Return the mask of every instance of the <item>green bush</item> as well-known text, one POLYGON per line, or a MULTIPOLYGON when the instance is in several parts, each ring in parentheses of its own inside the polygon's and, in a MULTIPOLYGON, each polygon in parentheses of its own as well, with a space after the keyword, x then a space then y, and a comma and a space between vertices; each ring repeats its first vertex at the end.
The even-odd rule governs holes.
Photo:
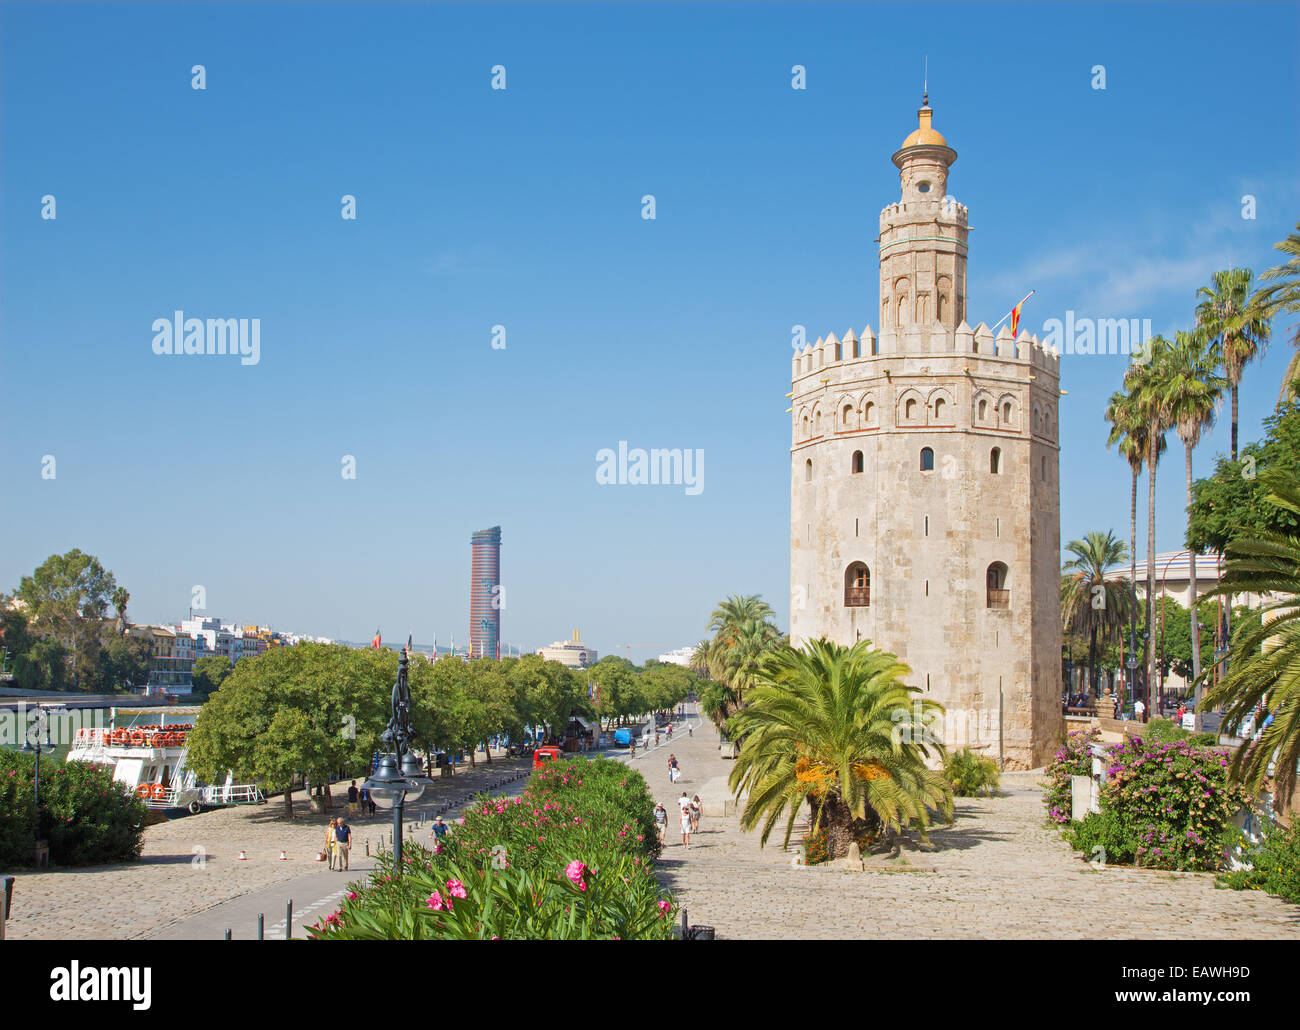
POLYGON ((996 762, 988 757, 976 754, 969 748, 964 748, 960 751, 951 753, 946 757, 944 765, 944 774, 951 784, 955 795, 963 797, 972 797, 981 794, 990 795, 999 783, 999 775, 996 762))
POLYGON ((1174 869, 1213 870, 1222 868, 1226 846, 1234 833, 1231 817, 1251 803, 1248 791, 1228 779, 1228 757, 1224 750, 1192 746, 1187 740, 1159 743, 1133 735, 1108 751, 1108 779, 1102 789, 1101 804, 1117 813, 1135 843, 1135 859, 1145 866, 1174 869))
MULTIPOLYGON (((122 783, 114 781, 110 771, 84 762, 54 763, 44 759, 41 764, 40 801, 40 836, 49 841, 51 862, 65 867, 133 860, 138 858, 143 846, 143 831, 147 809, 141 800, 122 783)), ((30 806, 36 758, 19 752, 0 750, 0 780, 25 781, 25 786, 0 791, 0 808, 7 808, 3 799, 20 793, 30 806)), ((31 822, 20 826, 16 811, 19 801, 14 801, 16 834, 26 830, 27 836, 13 838, 18 854, 11 859, 15 864, 31 862, 31 822)), ((0 838, 0 855, 5 854, 6 842, 0 838)))
POLYGON ((5 756, 11 752, 0 751, 0 870, 30 864, 33 856, 33 845, 36 838, 36 822, 31 778, 15 767, 16 763, 5 761, 5 756))
POLYGON ((1300 904, 1300 821, 1287 828, 1273 824, 1264 831, 1262 843, 1246 846, 1242 850, 1241 859, 1251 864, 1252 868, 1233 871, 1222 874, 1216 879, 1216 885, 1233 889, 1261 890, 1290 902, 1300 904))
POLYGON ((1181 740, 1185 740, 1192 734, 1171 720, 1157 717, 1152 719, 1142 728, 1141 735, 1150 743, 1166 743, 1181 740))
POLYGON ((1072 804, 1071 793, 1071 777, 1075 775, 1092 775, 1092 762, 1091 745, 1100 741, 1100 730, 1094 728, 1086 731, 1075 731, 1068 734, 1045 771, 1048 781, 1044 794, 1044 802, 1048 810, 1048 819, 1063 826, 1071 821, 1072 804))
POLYGON ((1089 860, 1100 858, 1103 863, 1131 863, 1136 856, 1137 844, 1130 828, 1117 812, 1109 808, 1104 808, 1099 812, 1089 813, 1083 821, 1070 823, 1064 834, 1074 850, 1083 852, 1089 860), (1099 847, 1103 849, 1101 855, 1096 852, 1099 847))
POLYGON ((483 797, 466 813, 464 821, 430 851, 414 843, 404 846, 401 875, 394 875, 390 855, 380 854, 379 867, 364 884, 354 885, 340 909, 309 929, 311 939, 666 939, 671 933, 673 903, 660 888, 652 869, 661 847, 653 819, 654 803, 643 777, 620 763, 599 759, 554 762, 533 774, 522 795, 513 798, 483 797))

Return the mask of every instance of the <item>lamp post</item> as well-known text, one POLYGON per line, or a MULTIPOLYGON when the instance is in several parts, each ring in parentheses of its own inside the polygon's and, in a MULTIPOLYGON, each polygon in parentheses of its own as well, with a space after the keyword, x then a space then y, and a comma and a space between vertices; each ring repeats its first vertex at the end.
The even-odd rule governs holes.
POLYGON ((35 752, 34 803, 36 817, 36 843, 39 850, 40 832, 39 780, 40 770, 40 761, 42 750, 53 751, 53 746, 50 736, 48 712, 47 706, 37 705, 36 714, 31 726, 27 727, 20 751, 29 754, 35 752), (32 740, 32 736, 36 736, 34 746, 32 740))
POLYGON ((420 763, 410 751, 411 736, 410 715, 411 702, 408 683, 409 645, 399 656, 398 677, 391 694, 391 718, 381 738, 393 750, 382 755, 375 773, 363 784, 379 808, 393 808, 393 874, 400 875, 402 871, 402 845, 404 804, 407 797, 414 801, 422 794, 428 781, 420 763))

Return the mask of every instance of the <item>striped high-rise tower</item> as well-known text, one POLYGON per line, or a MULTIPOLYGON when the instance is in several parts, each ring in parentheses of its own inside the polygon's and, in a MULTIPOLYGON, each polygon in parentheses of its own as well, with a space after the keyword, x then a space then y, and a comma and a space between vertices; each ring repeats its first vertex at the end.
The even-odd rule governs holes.
POLYGON ((501 528, 498 526, 474 532, 471 538, 472 549, 470 623, 470 653, 472 657, 497 657, 500 638, 500 611, 501 601, 499 597, 501 528))

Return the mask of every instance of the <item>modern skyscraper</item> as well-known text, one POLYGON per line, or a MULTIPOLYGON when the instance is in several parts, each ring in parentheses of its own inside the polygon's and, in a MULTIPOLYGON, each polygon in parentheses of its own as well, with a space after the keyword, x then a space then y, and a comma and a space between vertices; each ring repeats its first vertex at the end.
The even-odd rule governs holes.
POLYGON ((470 621, 470 653, 472 657, 497 657, 500 638, 500 610, 502 603, 500 591, 500 556, 501 528, 498 526, 474 532, 471 538, 472 551, 470 621))

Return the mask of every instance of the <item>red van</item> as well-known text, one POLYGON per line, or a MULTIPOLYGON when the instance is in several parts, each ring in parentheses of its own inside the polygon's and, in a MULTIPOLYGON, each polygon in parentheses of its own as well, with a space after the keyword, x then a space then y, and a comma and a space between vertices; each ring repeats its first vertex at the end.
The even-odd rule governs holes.
POLYGON ((543 746, 537 748, 533 754, 533 761, 532 765, 533 769, 537 769, 543 766, 545 763, 554 761, 563 757, 563 749, 556 746, 543 746))

